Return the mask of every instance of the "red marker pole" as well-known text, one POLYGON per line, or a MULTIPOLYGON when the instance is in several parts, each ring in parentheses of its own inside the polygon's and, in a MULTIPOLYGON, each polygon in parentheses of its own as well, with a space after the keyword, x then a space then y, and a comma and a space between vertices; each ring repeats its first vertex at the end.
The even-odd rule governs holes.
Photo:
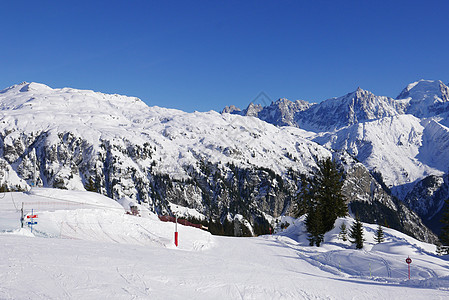
POLYGON ((178 237, 177 222, 177 218, 176 216, 175 223, 175 244, 177 248, 178 246, 178 237))
POLYGON ((408 278, 410 281, 410 265, 412 261, 409 256, 406 260, 406 262, 408 265, 408 278))

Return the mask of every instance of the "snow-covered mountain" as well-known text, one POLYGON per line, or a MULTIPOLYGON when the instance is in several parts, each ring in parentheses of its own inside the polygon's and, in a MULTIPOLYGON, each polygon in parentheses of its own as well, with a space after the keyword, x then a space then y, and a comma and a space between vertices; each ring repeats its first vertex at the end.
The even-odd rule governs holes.
POLYGON ((449 192, 449 174, 445 174, 444 176, 431 175, 417 182, 412 189, 407 195, 404 201, 408 206, 419 214, 425 224, 431 228, 435 233, 440 234, 441 229, 444 224, 440 222, 445 210, 449 209, 445 203, 448 198, 449 192))
POLYGON ((415 182, 429 175, 443 175, 449 168, 449 153, 445 150, 449 144, 449 129, 433 120, 425 122, 411 115, 399 115, 394 117, 378 119, 368 122, 358 123, 344 128, 334 133, 323 133, 317 136, 313 140, 330 148, 346 150, 362 162, 371 170, 375 170, 382 173, 384 181, 395 193, 403 198, 412 187, 415 182))
POLYGON ((117 200, 126 198, 136 202, 146 203, 151 210, 163 214, 171 213, 178 208, 170 204, 176 204, 194 209, 199 213, 200 219, 220 222, 240 220, 241 215, 252 224, 258 224, 262 231, 268 231, 268 216, 278 216, 288 210, 298 187, 296 183, 300 174, 309 174, 316 166, 316 159, 331 156, 330 151, 303 137, 307 135, 303 130, 289 127, 279 128, 258 119, 213 112, 193 113, 148 106, 136 98, 71 89, 52 89, 44 85, 35 83, 23 83, 0 91, 0 165, 4 175, 1 184, 10 189, 27 189, 31 185, 83 190, 89 181, 93 182, 97 191, 117 200))
MULTIPOLYGON (((181 111, 148 106, 136 98, 65 88, 56 90, 38 83, 23 83, 0 91, 0 152, 1 186, 5 189, 29 189, 31 185, 83 190, 86 186, 114 199, 144 203, 151 211, 163 214, 189 214, 187 208, 195 210, 194 217, 203 221, 223 224, 217 231, 224 234, 249 235, 267 232, 272 218, 291 212, 300 184, 300 176, 309 176, 316 167, 316 160, 331 156, 344 161, 348 174, 359 174, 352 169, 361 167, 343 152, 333 152, 310 139, 316 134, 290 126, 277 127, 255 117, 213 112, 186 113, 181 111)), ((396 216, 395 228, 408 232, 415 226, 423 229, 414 233, 416 237, 428 241, 435 241, 435 237, 410 210, 400 208, 380 186, 371 191, 374 180, 366 168, 361 190, 370 192, 353 197, 355 188, 351 182, 358 182, 353 176, 348 175, 348 200, 383 206, 381 211, 370 216, 380 220, 387 212, 396 216)), ((285 112, 290 106, 283 100, 272 104, 285 112)), ((306 109, 307 105, 297 101, 298 108, 306 109)), ((361 212, 370 208, 358 206, 361 212)), ((281 115, 273 114, 274 119, 281 115)))
POLYGON ((268 106, 264 107, 260 104, 250 103, 246 109, 241 110, 233 105, 226 107, 221 113, 228 113, 240 115, 245 116, 251 116, 256 117, 269 123, 279 126, 295 126, 295 114, 302 111, 309 109, 313 104, 307 102, 303 100, 297 100, 294 102, 284 98, 281 98, 274 102, 273 102, 268 106))
POLYGON ((406 112, 420 118, 425 117, 433 117, 449 111, 449 87, 440 81, 421 80, 410 84, 402 91, 396 99, 397 99, 406 104, 406 112))
POLYGON ((293 102, 286 99, 280 99, 268 106, 263 107, 259 104, 251 104, 243 111, 234 106, 226 107, 222 112, 241 115, 257 117, 269 123, 279 126, 289 125, 315 132, 333 132, 343 127, 362 122, 386 117, 395 116, 404 112, 406 105, 389 97, 377 96, 368 91, 358 88, 357 90, 341 97, 329 99, 317 104, 311 103, 301 100, 293 102))
POLYGON ((380 96, 376 96, 368 91, 358 88, 357 90, 344 96, 326 100, 314 106, 307 110, 298 112, 295 116, 296 122, 300 128, 316 132, 332 132, 344 127, 359 123, 382 118, 387 117, 395 116, 401 113, 403 108, 402 104, 391 98, 380 96))
MULTIPOLYGON (((308 138, 330 149, 347 151, 365 165, 370 171, 381 173, 385 183, 399 199, 412 198, 406 195, 411 192, 415 185, 428 176, 438 176, 440 182, 449 169, 449 155, 447 150, 449 145, 449 87, 439 81, 421 80, 410 84, 402 91, 396 99, 375 95, 359 88, 355 91, 341 97, 329 99, 314 105, 303 105, 301 109, 290 111, 274 120, 256 115, 260 118, 277 126, 288 125, 314 132, 308 138), (287 118, 294 121, 287 123, 277 121, 283 118, 287 118)), ((428 217, 428 212, 434 209, 440 209, 443 205, 429 205, 437 200, 427 201, 423 200, 421 204, 413 206, 423 208, 418 211, 426 214, 422 217, 428 217)), ((271 106, 259 107, 260 111, 272 110, 271 106)), ((433 215, 438 214, 438 210, 429 214, 433 215)), ((449 197, 448 193, 441 197, 449 197)))

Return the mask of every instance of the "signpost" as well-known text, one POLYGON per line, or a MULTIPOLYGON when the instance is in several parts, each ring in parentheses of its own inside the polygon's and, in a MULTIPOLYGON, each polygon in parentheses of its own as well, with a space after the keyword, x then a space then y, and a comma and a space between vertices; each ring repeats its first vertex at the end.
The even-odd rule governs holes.
POLYGON ((31 230, 32 233, 33 225, 37 225, 37 221, 33 220, 39 216, 36 214, 34 214, 34 210, 32 208, 32 211, 31 215, 27 215, 27 219, 29 219, 31 220, 26 223, 30 226, 31 230))
POLYGON ((409 256, 406 260, 406 262, 408 265, 408 278, 410 281, 410 265, 412 262, 412 260, 409 256))

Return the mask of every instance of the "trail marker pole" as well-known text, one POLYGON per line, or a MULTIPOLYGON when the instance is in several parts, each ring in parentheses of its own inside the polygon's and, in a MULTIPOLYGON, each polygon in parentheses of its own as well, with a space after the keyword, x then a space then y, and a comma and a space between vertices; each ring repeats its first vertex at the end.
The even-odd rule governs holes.
POLYGON ((20 217, 21 223, 21 228, 23 228, 24 222, 23 206, 23 201, 22 203, 21 214, 21 219, 20 217))
POLYGON ((26 223, 30 226, 31 229, 31 233, 32 232, 33 226, 37 224, 37 221, 34 221, 34 218, 37 218, 37 215, 34 214, 34 209, 32 209, 32 211, 31 215, 29 215, 28 214, 27 219, 32 219, 26 223))
POLYGON ((409 256, 406 260, 406 262, 408 265, 408 278, 410 281, 410 265, 412 262, 411 258, 409 256))
POLYGON ((176 215, 175 224, 175 244, 177 248, 178 246, 178 237, 177 222, 177 217, 176 215))

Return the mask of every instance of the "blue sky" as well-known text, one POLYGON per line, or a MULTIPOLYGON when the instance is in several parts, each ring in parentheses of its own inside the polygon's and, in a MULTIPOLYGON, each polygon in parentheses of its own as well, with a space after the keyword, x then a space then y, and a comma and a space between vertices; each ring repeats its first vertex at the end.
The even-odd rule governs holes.
POLYGON ((231 103, 243 109, 263 91, 273 100, 284 97, 292 100, 300 99, 317 102, 351 92, 359 86, 376 94, 396 97, 408 83, 421 79, 437 79, 449 83, 449 1, 319 1, 63 1, 44 1, 3 1, 0 10, 0 89, 25 81, 39 82, 54 87, 70 87, 139 97, 148 104, 191 111, 220 110, 231 103))

